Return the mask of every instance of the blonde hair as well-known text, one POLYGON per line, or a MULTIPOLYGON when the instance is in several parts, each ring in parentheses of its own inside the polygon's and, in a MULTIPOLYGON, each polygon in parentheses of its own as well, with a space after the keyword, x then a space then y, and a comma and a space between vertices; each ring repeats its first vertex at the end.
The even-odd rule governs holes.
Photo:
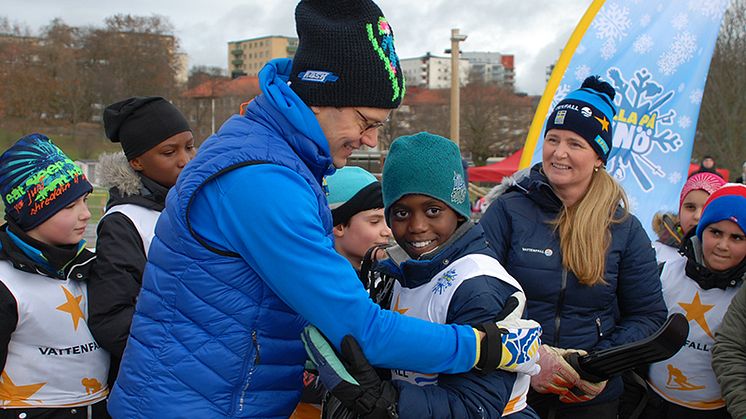
POLYGON ((599 283, 606 284, 604 277, 606 265, 606 255, 611 239, 610 225, 622 222, 629 214, 629 205, 624 189, 602 168, 593 173, 589 187, 585 194, 580 200, 570 207, 564 207, 557 218, 553 223, 559 236, 563 267, 575 274, 581 284, 593 286, 599 283), (621 215, 615 214, 620 207, 622 202, 621 215))

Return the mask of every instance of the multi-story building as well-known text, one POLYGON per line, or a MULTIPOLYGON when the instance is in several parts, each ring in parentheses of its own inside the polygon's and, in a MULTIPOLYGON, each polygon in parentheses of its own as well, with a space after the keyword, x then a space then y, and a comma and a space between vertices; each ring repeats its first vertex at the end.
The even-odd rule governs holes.
POLYGON ((499 84, 514 90, 515 80, 514 55, 508 55, 495 52, 462 52, 461 57, 469 62, 472 77, 479 77, 486 83, 494 83, 499 84))
MULTIPOLYGON (((445 89, 451 87, 451 57, 439 57, 428 53, 421 57, 409 58, 400 60, 401 67, 404 74, 407 86, 412 86, 423 87, 429 89, 445 89)), ((461 85, 465 85, 468 81, 470 69, 468 60, 463 59, 459 59, 459 78, 461 85)))
POLYGON ((298 46, 298 38, 282 36, 265 36, 256 38, 228 42, 228 67, 229 73, 233 78, 244 75, 256 76, 261 69, 269 60, 277 58, 293 58, 298 46))

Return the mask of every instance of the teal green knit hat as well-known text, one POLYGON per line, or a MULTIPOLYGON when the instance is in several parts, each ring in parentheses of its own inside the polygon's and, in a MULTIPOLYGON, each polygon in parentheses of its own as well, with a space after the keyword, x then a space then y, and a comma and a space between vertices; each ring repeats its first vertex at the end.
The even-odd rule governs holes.
POLYGON ((383 198, 386 217, 388 223, 390 206, 407 194, 420 194, 430 196, 443 202, 449 206, 457 213, 469 219, 470 215, 470 205, 460 151, 455 143, 446 138, 426 132, 421 132, 415 135, 398 137, 392 144, 384 165, 383 174, 383 198))

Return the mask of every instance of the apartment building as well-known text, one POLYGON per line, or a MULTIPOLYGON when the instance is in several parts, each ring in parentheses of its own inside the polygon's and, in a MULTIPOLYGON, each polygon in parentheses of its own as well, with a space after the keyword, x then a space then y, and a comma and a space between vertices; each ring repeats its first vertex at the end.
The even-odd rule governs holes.
POLYGON ((229 73, 233 78, 238 77, 243 75, 256 76, 261 69, 269 60, 277 58, 293 58, 298 46, 298 39, 293 37, 279 36, 266 36, 255 38, 228 42, 228 67, 229 73))

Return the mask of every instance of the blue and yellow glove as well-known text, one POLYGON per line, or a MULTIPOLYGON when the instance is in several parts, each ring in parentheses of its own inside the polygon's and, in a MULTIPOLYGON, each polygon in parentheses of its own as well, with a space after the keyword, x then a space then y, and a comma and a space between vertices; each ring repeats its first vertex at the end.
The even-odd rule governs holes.
POLYGON ((348 409, 352 411, 362 418, 371 419, 398 418, 397 406, 398 393, 390 382, 381 380, 374 368, 370 365, 354 337, 348 335, 343 338, 341 345, 341 358, 325 337, 313 326, 307 326, 301 336, 311 362, 315 364, 321 381, 330 393, 334 396, 348 409))
POLYGON ((475 328, 486 335, 482 341, 480 347, 479 359, 475 368, 479 372, 487 372, 498 369, 535 376, 540 371, 539 360, 540 337, 542 332, 541 326, 535 321, 521 318, 525 304, 525 297, 522 292, 515 292, 506 302, 503 309, 497 316, 494 322, 483 323, 475 328))

